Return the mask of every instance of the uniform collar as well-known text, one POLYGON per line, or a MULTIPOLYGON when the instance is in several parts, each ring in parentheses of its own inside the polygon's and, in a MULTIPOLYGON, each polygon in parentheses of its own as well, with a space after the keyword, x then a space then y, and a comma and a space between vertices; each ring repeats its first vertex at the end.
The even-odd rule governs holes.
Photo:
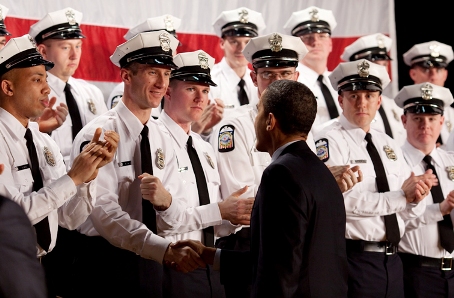
POLYGON ((61 80, 61 79, 54 75, 49 72, 47 72, 48 77, 47 78, 48 84, 51 89, 55 92, 58 97, 62 97, 64 94, 64 90, 66 83, 61 80))
POLYGON ((7 111, 2 108, 0 108, 0 120, 3 124, 5 128, 9 131, 10 135, 18 140, 23 140, 25 135, 26 129, 22 124, 21 122, 17 120, 14 116, 7 111))
MULTIPOLYGON (((220 66, 224 69, 226 76, 227 81, 229 86, 237 86, 241 79, 236 73, 228 64, 224 56, 220 62, 220 66)), ((246 82, 248 76, 250 77, 249 71, 250 72, 249 68, 246 67, 246 71, 244 76, 243 78, 246 82)))
MULTIPOLYGON (((349 122, 343 114, 341 114, 338 119, 339 119, 339 122, 341 125, 347 132, 355 142, 358 146, 361 145, 364 140, 365 140, 366 132, 362 129, 356 126, 349 122)), ((370 132, 373 138, 375 134, 375 133, 374 129, 370 129, 369 134, 370 132)))
MULTIPOLYGON (((298 66, 296 70, 300 73, 299 76, 304 78, 304 80, 311 84, 316 84, 319 76, 319 74, 315 72, 315 71, 303 64, 299 62, 298 66)), ((326 77, 331 73, 327 70, 325 70, 322 75, 324 76, 324 83, 326 84, 330 84, 330 80, 326 77)))
POLYGON ((124 104, 122 100, 119 100, 118 104, 113 108, 119 116, 121 120, 125 125, 132 139, 135 140, 138 138, 143 128, 143 125, 139 120, 124 104))
POLYGON ((169 131, 172 136, 180 148, 185 148, 189 136, 164 110, 163 110, 160 115, 159 118, 169 131))
MULTIPOLYGON (((412 168, 417 165, 420 164, 425 156, 425 154, 418 149, 411 145, 407 139, 402 147, 402 151, 405 152, 407 162, 412 168)), ((442 158, 441 157, 438 150, 434 144, 434 148, 430 154, 432 158, 434 165, 441 167, 443 166, 442 158)))

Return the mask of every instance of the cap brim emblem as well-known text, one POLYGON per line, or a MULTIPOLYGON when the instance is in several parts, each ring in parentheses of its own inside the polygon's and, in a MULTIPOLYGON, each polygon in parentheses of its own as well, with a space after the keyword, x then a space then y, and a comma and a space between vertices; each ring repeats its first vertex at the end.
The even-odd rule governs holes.
POLYGON ((75 25, 76 23, 75 17, 75 13, 71 10, 67 10, 65 14, 67 18, 69 24, 71 25, 75 25))
POLYGON ((369 71, 370 65, 367 61, 363 60, 362 62, 357 65, 358 75, 361 77, 368 77, 369 75, 369 71))
POLYGON ((208 61, 208 57, 204 54, 206 53, 201 52, 198 54, 199 64, 202 69, 208 69, 209 67, 208 61))
POLYGON ((275 33, 268 39, 271 51, 276 52, 278 52, 282 50, 282 38, 279 34, 275 33))
POLYGON ((244 9, 238 12, 240 19, 238 20, 242 23, 248 23, 248 11, 244 9))
POLYGON ((171 49, 170 44, 170 39, 167 33, 164 32, 159 35, 160 47, 161 45, 162 50, 167 52, 168 51, 171 49))
POLYGON ((309 13, 311 16, 311 21, 313 22, 317 22, 319 21, 318 10, 316 8, 312 9, 309 13))
POLYGON ((427 84, 426 84, 422 86, 420 90, 421 90, 421 95, 422 99, 427 100, 431 100, 433 98, 432 95, 433 87, 431 85, 427 84))
POLYGON ((434 57, 439 57, 440 55, 440 45, 436 44, 431 44, 429 47, 429 48, 431 52, 431 56, 434 57))

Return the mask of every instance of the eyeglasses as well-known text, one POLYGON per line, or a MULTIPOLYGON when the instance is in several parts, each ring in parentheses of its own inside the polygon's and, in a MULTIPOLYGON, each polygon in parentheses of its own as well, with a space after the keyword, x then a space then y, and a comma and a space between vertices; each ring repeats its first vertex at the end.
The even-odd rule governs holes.
POLYGON ((293 77, 294 73, 294 72, 289 71, 277 72, 273 72, 263 71, 265 72, 257 73, 257 75, 261 76, 264 80, 277 79, 277 78, 284 79, 290 79, 293 77))
POLYGON ((326 33, 313 33, 307 34, 300 36, 300 37, 304 44, 314 42, 316 38, 317 39, 323 41, 328 39, 330 36, 330 34, 325 32, 326 33))

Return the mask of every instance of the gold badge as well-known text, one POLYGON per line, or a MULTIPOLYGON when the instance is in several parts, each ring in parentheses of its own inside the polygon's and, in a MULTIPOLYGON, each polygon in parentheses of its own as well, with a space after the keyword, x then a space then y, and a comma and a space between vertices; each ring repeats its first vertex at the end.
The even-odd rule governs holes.
POLYGON ((448 174, 449 179, 453 181, 454 181, 454 166, 450 166, 446 167, 446 170, 448 174))
POLYGON ((164 22, 166 30, 169 31, 174 31, 174 26, 173 21, 170 15, 166 15, 164 18, 164 22))
POLYGON ((452 128, 452 123, 449 121, 445 121, 445 123, 449 132, 451 132, 452 128))
POLYGON ((440 55, 440 45, 435 43, 436 44, 433 44, 429 45, 429 49, 431 52, 431 54, 429 54, 433 57, 439 57, 440 55))
POLYGON ((45 158, 47 163, 51 166, 54 167, 56 164, 56 162, 52 152, 50 151, 48 147, 44 146, 44 150, 43 148, 45 158))
POLYGON ((29 37, 28 37, 30 42, 37 51, 37 46, 33 38, 29 35, 29 37))
POLYGON ((269 39, 268 41, 270 46, 271 51, 276 52, 278 52, 282 50, 282 37, 277 33, 273 33, 273 34, 269 39))
POLYGON ((384 38, 383 35, 377 35, 376 38, 378 47, 381 48, 385 48, 384 38))
POLYGON ((386 154, 388 159, 395 161, 397 160, 397 156, 396 155, 392 148, 387 145, 385 145, 384 147, 383 145, 383 150, 384 150, 386 154))
POLYGON ((160 45, 163 51, 169 51, 171 49, 170 44, 170 39, 168 33, 164 32, 159 35, 159 37, 160 45))
POLYGON ((242 23, 248 23, 248 11, 246 9, 242 9, 242 10, 238 12, 240 19, 239 21, 242 23))
POLYGON ((426 100, 430 100, 432 99, 432 95, 433 87, 429 84, 425 83, 420 89, 421 91, 421 95, 422 99, 426 100))
POLYGON ((207 160, 207 161, 212 168, 214 169, 214 164, 212 159, 208 154, 207 152, 204 152, 204 155, 207 160))
POLYGON ((313 8, 309 13, 311 16, 311 21, 313 22, 317 22, 319 21, 318 10, 315 8, 313 8))
POLYGON ((67 10, 65 14, 69 24, 71 25, 75 25, 76 23, 75 17, 75 13, 71 10, 67 10))
POLYGON ((96 107, 92 99, 88 99, 87 101, 88 105, 88 107, 91 113, 95 115, 96 115, 96 107))
POLYGON ((200 67, 203 69, 207 69, 209 68, 208 59, 208 58, 204 52, 199 52, 198 56, 199 62, 200 67))
POLYGON ((165 155, 162 149, 160 148, 159 147, 156 151, 156 160, 155 162, 157 167, 162 170, 165 166, 165 155))
POLYGON ((357 65, 358 75, 361 77, 367 77, 369 76, 369 72, 370 64, 365 60, 362 61, 362 62, 357 65))

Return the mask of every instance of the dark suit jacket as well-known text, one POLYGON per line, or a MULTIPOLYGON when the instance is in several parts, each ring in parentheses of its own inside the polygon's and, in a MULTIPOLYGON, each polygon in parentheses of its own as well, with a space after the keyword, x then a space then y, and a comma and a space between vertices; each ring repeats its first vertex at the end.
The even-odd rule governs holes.
POLYGON ((255 201, 251 221, 251 252, 221 251, 221 282, 233 282, 242 278, 249 278, 252 282, 252 297, 347 297, 347 264, 345 234, 346 217, 343 196, 334 178, 328 169, 309 148, 306 143, 300 141, 289 145, 276 160, 267 167, 264 171, 255 201))
POLYGON ((44 271, 36 256, 36 237, 30 221, 22 208, 18 204, 0 195, 0 297, 6 297, 10 298, 21 297, 46 298, 47 294, 44 271))

